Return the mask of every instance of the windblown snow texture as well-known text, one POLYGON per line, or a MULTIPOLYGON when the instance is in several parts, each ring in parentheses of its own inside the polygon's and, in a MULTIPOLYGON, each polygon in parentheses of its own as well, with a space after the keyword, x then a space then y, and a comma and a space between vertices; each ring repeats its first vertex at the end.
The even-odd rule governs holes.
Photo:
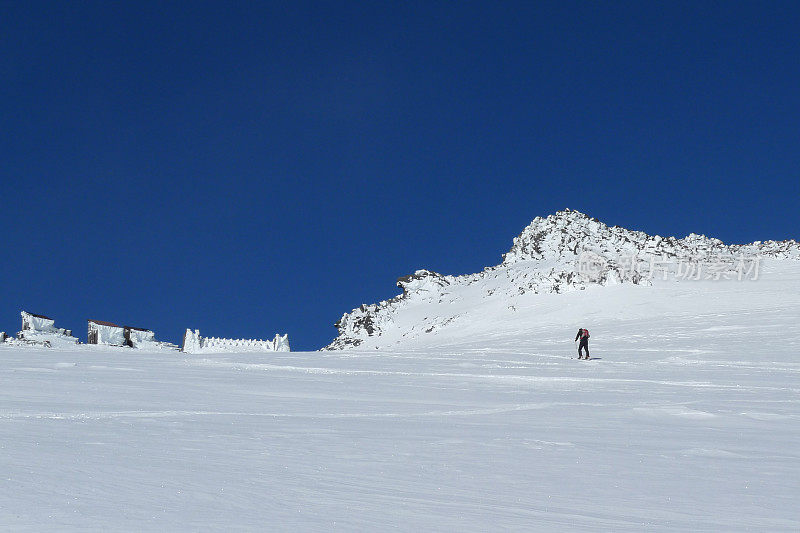
MULTIPOLYGON (((343 315, 336 324, 338 335, 325 349, 401 347, 420 337, 447 331, 457 334, 475 326, 487 312, 504 314, 535 301, 530 296, 545 293, 560 293, 585 289, 590 286, 623 283, 650 286, 651 279, 642 275, 652 263, 672 262, 672 279, 676 262, 701 258, 756 256, 771 259, 800 259, 800 245, 795 241, 761 241, 745 245, 726 245, 720 240, 695 234, 682 238, 651 236, 645 233, 607 225, 580 212, 567 209, 545 218, 538 217, 514 239, 513 245, 500 264, 478 273, 459 276, 448 276, 425 270, 400 278, 397 284, 403 291, 399 296, 376 304, 363 305, 343 315), (599 259, 602 266, 590 277, 579 274, 578 263, 587 255, 599 259), (638 268, 632 269, 627 259, 633 260, 638 268)), ((423 342, 435 342, 434 338, 423 342)))

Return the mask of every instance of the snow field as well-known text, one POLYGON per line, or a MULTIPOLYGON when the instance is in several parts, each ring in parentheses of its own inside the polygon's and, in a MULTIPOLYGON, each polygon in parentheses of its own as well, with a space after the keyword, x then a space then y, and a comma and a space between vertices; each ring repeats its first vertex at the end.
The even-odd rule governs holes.
POLYGON ((290 352, 192 355, 83 346, 46 348, 0 345, 0 484, 0 530, 55 530, 488 531, 797 531, 800 527, 800 362, 796 329, 800 311, 800 271, 794 262, 774 262, 759 282, 658 283, 651 287, 623 285, 550 295, 527 295, 514 303, 515 310, 478 306, 449 325, 393 348, 308 353, 290 352), (593 361, 577 361, 573 339, 579 326, 590 328, 593 361))

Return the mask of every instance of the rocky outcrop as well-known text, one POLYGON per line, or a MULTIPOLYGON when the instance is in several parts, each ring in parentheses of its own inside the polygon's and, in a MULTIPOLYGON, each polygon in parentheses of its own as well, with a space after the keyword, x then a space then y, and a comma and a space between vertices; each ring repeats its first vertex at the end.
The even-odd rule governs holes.
POLYGON ((548 260, 573 262, 583 251, 590 251, 611 260, 634 256, 647 260, 651 256, 671 258, 708 257, 727 255, 747 254, 773 258, 800 258, 797 242, 793 240, 781 241, 760 241, 745 245, 725 245, 721 240, 693 233, 682 239, 649 235, 643 232, 630 230, 616 226, 609 226, 578 211, 567 209, 545 218, 537 217, 515 238, 511 250, 503 256, 503 265, 529 260, 538 261, 548 260))

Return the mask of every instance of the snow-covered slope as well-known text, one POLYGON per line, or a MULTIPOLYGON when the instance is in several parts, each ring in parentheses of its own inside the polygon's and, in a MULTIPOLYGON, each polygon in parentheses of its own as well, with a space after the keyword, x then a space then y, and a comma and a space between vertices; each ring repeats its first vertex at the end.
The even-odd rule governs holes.
POLYGON ((464 309, 469 336, 457 328, 419 336, 399 349, 189 355, 172 351, 155 352, 86 345, 48 348, 0 344, 0 472, 0 531, 388 531, 800 531, 800 339, 796 333, 800 312, 800 261, 767 260, 757 281, 654 282, 649 286, 628 283, 537 295, 513 310, 488 298, 480 308, 464 309), (593 361, 577 361, 572 340, 578 327, 590 327, 593 361))
POLYGON ((0 484, 0 530, 19 531, 263 531, 800 531, 800 336, 800 263, 795 242, 764 243, 728 248, 703 236, 671 241, 606 227, 576 212, 536 220, 518 239, 502 264, 472 276, 448 277, 422 272, 400 281, 408 296, 350 315, 355 348, 308 353, 294 352, 200 354, 60 344, 50 347, 0 343, 0 484), (734 262, 708 276, 681 275, 681 257, 710 268, 702 259, 734 253, 767 256, 740 280, 734 262), (668 276, 645 276, 626 266, 623 256, 635 251, 651 258, 664 253, 668 276), (577 361, 573 339, 578 327, 590 328, 592 361, 577 361), (586 246, 592 246, 588 272, 576 267, 586 246))
POLYGON ((452 336, 471 335, 483 324, 497 322, 491 318, 500 317, 512 322, 520 318, 514 313, 521 308, 538 305, 540 294, 561 293, 618 283, 651 286, 654 281, 666 278, 694 284, 706 278, 738 281, 757 279, 763 260, 800 260, 800 245, 795 241, 766 241, 743 245, 725 245, 720 240, 694 234, 682 239, 660 237, 605 224, 582 213, 568 209, 544 218, 538 217, 516 238, 510 251, 504 255, 502 263, 475 274, 448 277, 425 269, 397 280, 403 293, 395 298, 355 309, 343 315, 336 325, 340 334, 325 349, 340 349, 351 347, 370 349, 437 343, 452 336))

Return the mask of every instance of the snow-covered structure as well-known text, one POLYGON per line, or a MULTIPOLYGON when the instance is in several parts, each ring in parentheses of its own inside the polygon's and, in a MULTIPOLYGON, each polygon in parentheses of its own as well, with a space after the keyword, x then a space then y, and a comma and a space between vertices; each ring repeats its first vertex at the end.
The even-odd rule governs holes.
POLYGON ((124 326, 124 333, 125 345, 134 348, 142 347, 144 345, 149 345, 156 344, 154 332, 147 329, 128 326, 124 326))
POLYGON ((93 344, 115 346, 125 346, 138 349, 168 349, 177 350, 179 347, 171 343, 156 340, 154 332, 148 329, 130 326, 120 326, 114 323, 96 320, 88 320, 88 344, 93 344))
POLYGON ((718 239, 695 234, 683 238, 652 236, 642 232, 608 225, 577 211, 566 209, 546 217, 537 217, 515 239, 499 265, 488 267, 475 274, 452 276, 424 270, 399 278, 397 284, 404 292, 396 297, 375 304, 363 305, 343 315, 336 324, 338 335, 325 349, 374 348, 400 345, 451 328, 469 328, 479 309, 489 310, 497 316, 513 312, 519 306, 537 305, 539 300, 531 299, 531 295, 569 292, 624 283, 648 287, 658 280, 682 281, 757 278, 760 260, 800 260, 800 245, 796 240, 776 241, 760 241, 743 245, 727 245, 718 239))
POLYGON ((7 336, 5 332, 1 331, 0 332, 0 343, 5 342, 7 336))
POLYGON ((17 340, 27 344, 38 344, 48 346, 52 346, 55 344, 65 344, 70 345, 79 343, 78 339, 72 336, 72 330, 56 327, 52 318, 42 315, 21 311, 21 330, 17 334, 17 340))
POLYGON ((21 326, 22 331, 33 331, 43 333, 50 333, 71 336, 72 334, 71 330, 60 328, 56 328, 54 324, 54 319, 43 315, 29 313, 25 311, 21 311, 22 327, 21 326))
POLYGON ((98 320, 88 320, 88 325, 87 344, 122 346, 126 345, 125 328, 114 323, 98 320))
POLYGON ((187 329, 184 336, 182 351, 186 353, 210 353, 241 352, 289 352, 290 348, 288 338, 288 334, 282 335, 276 334, 273 340, 249 339, 232 339, 212 337, 202 337, 197 329, 195 330, 187 329))

